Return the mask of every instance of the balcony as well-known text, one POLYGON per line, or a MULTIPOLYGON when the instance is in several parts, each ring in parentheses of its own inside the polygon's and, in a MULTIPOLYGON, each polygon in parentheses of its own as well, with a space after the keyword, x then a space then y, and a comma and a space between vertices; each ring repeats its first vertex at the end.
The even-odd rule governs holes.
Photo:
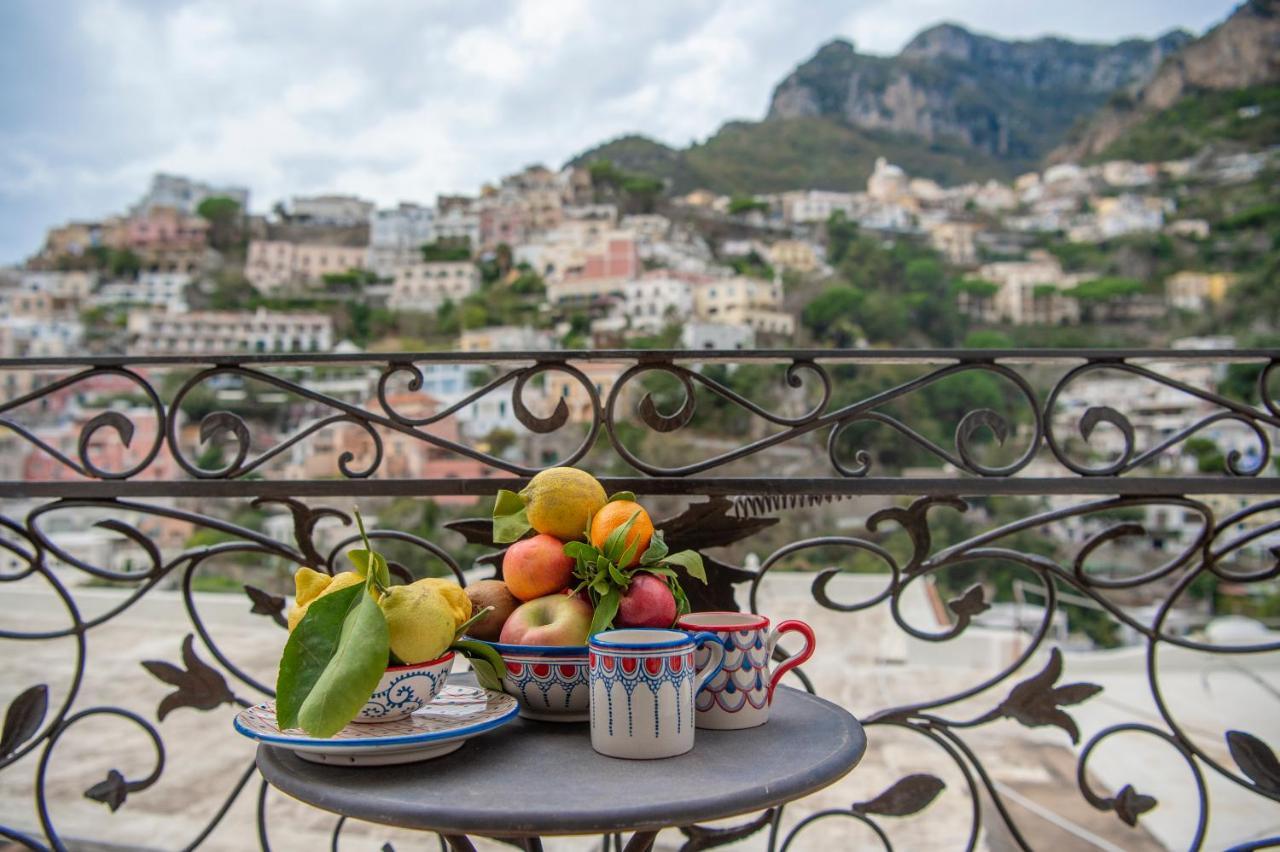
MULTIPOLYGON (((809 620, 818 635, 818 654, 790 680, 851 709, 868 727, 868 759, 841 784, 775 812, 663 833, 656 848, 1219 848, 1264 840, 1280 825, 1280 654, 1280 489, 1272 457, 1280 416, 1275 377, 1280 352, 1239 350, 804 351, 760 350, 256 355, 0 360, 1 387, 22 389, 0 405, 0 579, 5 585, 1 836, 33 848, 299 848, 358 841, 421 849, 422 839, 309 810, 266 787, 229 719, 236 709, 270 696, 294 565, 336 566, 356 537, 349 513, 357 502, 400 575, 491 576, 494 550, 485 534, 490 497, 550 465, 579 465, 600 475, 609 491, 633 490, 683 545, 703 551, 711 583, 693 592, 695 608, 738 608, 809 620), (444 388, 447 372, 461 379, 449 399, 426 397, 423 382, 444 388)), ((600 848, 580 838, 562 848, 600 848)))

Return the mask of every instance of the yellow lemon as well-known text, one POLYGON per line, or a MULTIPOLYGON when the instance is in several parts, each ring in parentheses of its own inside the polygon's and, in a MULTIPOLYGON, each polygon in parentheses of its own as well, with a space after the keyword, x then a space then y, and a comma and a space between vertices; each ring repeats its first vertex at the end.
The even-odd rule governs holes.
POLYGON ((472 616, 473 612, 471 601, 463 588, 454 580, 445 578, 425 578, 410 584, 414 586, 419 586, 423 588, 432 588, 438 590, 450 604, 455 619, 456 625, 460 625, 472 616))
MULTIPOLYGON (((346 571, 333 576, 318 592, 304 600, 301 593, 304 586, 309 592, 318 586, 319 578, 307 577, 300 579, 295 574, 295 585, 299 592, 295 600, 295 606, 288 612, 288 628, 291 633, 304 616, 311 603, 324 596, 365 581, 364 577, 353 571, 346 571)), ((309 571, 322 577, 328 576, 304 567, 298 573, 309 571)))
POLYGON ((392 587, 382 598, 379 604, 387 621, 391 652, 407 665, 434 660, 443 655, 454 638, 457 624, 452 605, 437 587, 414 584, 392 587))
POLYGON ((303 566, 294 574, 295 588, 295 603, 299 606, 304 606, 320 595, 333 579, 331 575, 303 566))
POLYGON ((558 467, 545 470, 535 475, 525 489, 520 492, 526 503, 526 516, 530 524, 537 532, 548 534, 563 541, 581 540, 585 535, 592 516, 605 505, 607 498, 604 488, 591 474, 574 468, 558 467))

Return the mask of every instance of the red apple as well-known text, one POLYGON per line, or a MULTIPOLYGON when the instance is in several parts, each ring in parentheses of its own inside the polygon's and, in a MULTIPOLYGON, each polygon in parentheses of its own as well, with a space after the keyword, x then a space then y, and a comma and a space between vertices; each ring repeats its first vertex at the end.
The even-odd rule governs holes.
POLYGON ((569 584, 575 564, 575 560, 565 554, 563 542, 551 535, 541 534, 513 543, 504 554, 502 566, 503 578, 510 592, 522 601, 530 601, 559 591, 569 584))
POLYGON ((501 631, 500 642, 505 644, 561 646, 586 645, 593 616, 593 608, 577 597, 560 594, 550 594, 527 602, 518 607, 507 619, 501 631))
POLYGON ((677 608, 675 599, 666 582, 653 574, 638 572, 632 577, 630 585, 622 595, 615 623, 618 627, 645 627, 670 628, 676 618, 677 608))

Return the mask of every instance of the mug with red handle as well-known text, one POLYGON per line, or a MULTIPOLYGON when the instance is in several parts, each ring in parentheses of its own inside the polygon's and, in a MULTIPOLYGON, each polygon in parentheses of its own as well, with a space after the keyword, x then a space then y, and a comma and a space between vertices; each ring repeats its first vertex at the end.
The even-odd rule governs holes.
MULTIPOLYGON (((696 697, 696 726, 710 729, 743 729, 759 726, 768 721, 770 707, 776 685, 786 672, 808 660, 815 649, 815 638, 812 630, 806 623, 796 620, 783 621, 771 632, 769 618, 755 614, 731 612, 698 612, 684 615, 676 623, 680 630, 714 633, 725 646, 724 662, 721 670, 696 697), (799 653, 789 658, 770 673, 770 661, 780 635, 794 631, 804 637, 805 645, 799 653)), ((706 651, 699 651, 699 664, 706 651)))

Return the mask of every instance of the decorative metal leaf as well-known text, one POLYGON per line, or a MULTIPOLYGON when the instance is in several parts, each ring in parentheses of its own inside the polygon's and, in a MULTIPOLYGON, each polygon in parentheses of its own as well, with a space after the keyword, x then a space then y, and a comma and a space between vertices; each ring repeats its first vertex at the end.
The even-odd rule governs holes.
POLYGON ((246 584, 242 587, 252 602, 251 613, 270 616, 280 627, 287 627, 287 621, 283 613, 287 602, 283 597, 272 595, 251 585, 246 584))
POLYGON ((179 688, 164 697, 158 707, 157 716, 161 722, 169 712, 180 707, 187 706, 202 710, 211 710, 224 703, 231 703, 235 700, 223 677, 219 672, 202 661, 194 654, 193 634, 188 634, 183 642, 182 655, 185 671, 169 663, 161 661, 145 661, 141 664, 156 678, 179 688))
POLYGON ((1126 416, 1113 408, 1105 406, 1094 406, 1086 410, 1079 423, 1079 430, 1083 438, 1087 441, 1100 423, 1106 422, 1118 428, 1125 437, 1128 444, 1132 446, 1134 439, 1134 428, 1126 416))
POLYGON ((915 500, 907 507, 890 507, 876 511, 867 519, 866 526, 869 532, 876 532, 880 524, 886 521, 894 521, 906 531, 912 543, 913 551, 910 561, 902 569, 908 575, 918 572, 932 549, 931 535, 928 524, 927 511, 934 506, 947 506, 961 512, 967 511, 968 505, 963 499, 956 497, 923 497, 915 500))
POLYGON ((927 774, 912 774, 900 779, 872 800, 853 804, 851 809, 856 813, 864 815, 874 814, 895 817, 911 815, 924 809, 944 790, 946 785, 940 778, 927 774))
POLYGON ((688 549, 700 551, 710 548, 728 545, 751 536, 766 528, 778 523, 778 518, 739 518, 732 514, 733 502, 726 497, 714 497, 704 502, 692 504, 679 515, 654 523, 656 528, 663 530, 666 541, 673 553, 688 549))
POLYGON ((986 603, 984 591, 981 585, 975 584, 966 590, 960 597, 947 602, 947 607, 961 620, 965 622, 970 618, 990 609, 990 605, 986 603))
POLYGON ((48 691, 47 684, 38 684, 27 689, 13 699, 6 712, 3 728, 3 732, 0 736, 0 758, 8 757, 37 732, 46 715, 48 691))
POLYGON ((492 536, 493 521, 488 518, 466 518, 447 522, 443 526, 462 535, 467 543, 493 547, 505 547, 494 542, 492 536))
POLYGON ((1156 799, 1148 795, 1137 793, 1132 786, 1126 784, 1115 798, 1109 801, 1112 808, 1122 821, 1131 827, 1135 826, 1141 814, 1153 809, 1158 803, 1156 799))
POLYGON ((1076 683, 1057 687, 1053 686, 1062 673, 1062 657, 1059 649, 1053 648, 1048 664, 1042 671, 1015 686, 997 709, 1000 714, 1013 719, 1028 727, 1051 725, 1059 727, 1068 733, 1073 743, 1079 743, 1079 731, 1072 717, 1058 708, 1081 703, 1102 690, 1101 686, 1088 683, 1076 683))
POLYGON ((768 809, 749 822, 741 825, 722 828, 710 828, 697 825, 683 826, 679 829, 688 839, 680 848, 680 852, 694 852, 726 845, 739 841, 756 833, 770 824, 774 815, 774 809, 768 809))
POLYGON ((112 768, 108 773, 106 779, 93 785, 84 792, 84 797, 106 804, 113 813, 126 801, 128 790, 128 784, 120 772, 112 768))
POLYGON ((1225 735, 1229 750, 1233 759, 1243 773, 1261 789, 1269 793, 1280 795, 1280 762, 1271 748, 1263 741, 1245 732, 1237 730, 1230 730, 1225 735))
POLYGON ((326 562, 314 544, 314 531, 318 522, 325 517, 333 517, 339 519, 345 526, 350 526, 352 522, 350 516, 338 510, 327 507, 312 508, 293 498, 259 497, 250 504, 255 508, 271 504, 281 505, 288 509, 294 521, 294 538, 304 557, 310 565, 318 568, 326 562))

